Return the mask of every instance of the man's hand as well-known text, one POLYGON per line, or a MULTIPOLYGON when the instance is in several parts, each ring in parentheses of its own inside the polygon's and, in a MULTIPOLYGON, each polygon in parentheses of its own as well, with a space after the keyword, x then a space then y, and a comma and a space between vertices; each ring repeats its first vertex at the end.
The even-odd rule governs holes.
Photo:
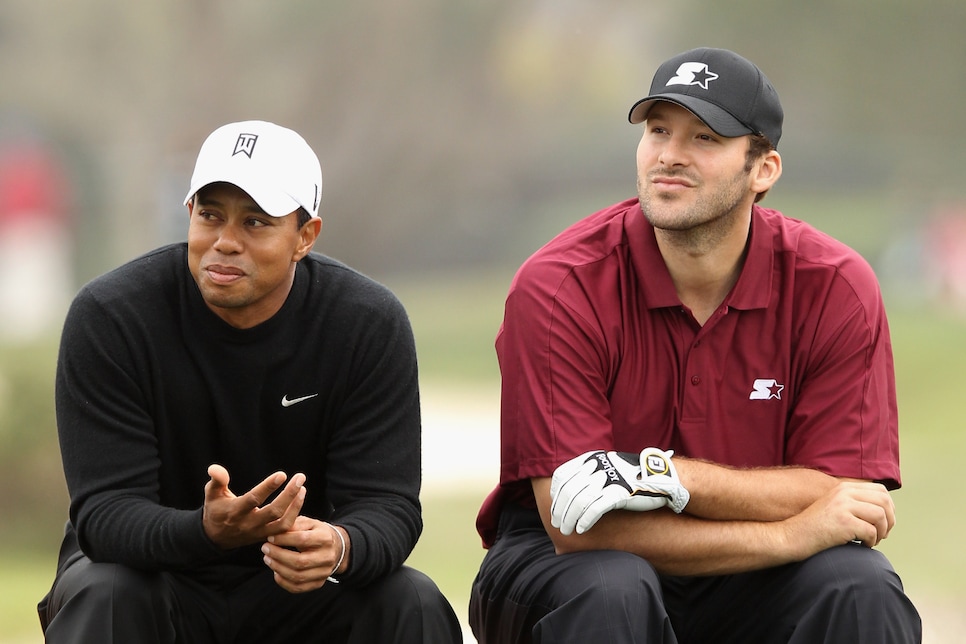
POLYGON ((273 571, 275 581, 279 586, 292 593, 300 593, 316 589, 325 584, 329 577, 347 569, 351 547, 348 535, 343 528, 299 515, 290 531, 269 538, 262 548, 265 564, 273 571), (336 531, 340 531, 344 541, 340 539, 336 531))
POLYGON ((888 536, 896 521, 895 509, 891 495, 882 484, 868 482, 842 481, 798 515, 784 521, 786 528, 786 540, 799 560, 829 548, 855 541, 871 548, 877 545, 888 536))
POLYGON ((242 496, 235 496, 229 489, 229 474, 223 466, 214 464, 207 469, 210 480, 205 487, 205 497, 203 513, 203 526, 206 533, 213 542, 224 549, 229 549, 260 542, 271 536, 285 532, 292 527, 301 510, 305 495, 305 475, 295 474, 271 503, 263 505, 266 501, 286 480, 286 473, 278 472, 268 477, 242 496))
POLYGON ((639 454, 600 450, 588 452, 566 462, 556 469, 551 479, 551 525, 559 529, 563 535, 570 535, 574 530, 581 535, 595 525, 604 513, 617 509, 648 511, 668 506, 680 514, 691 497, 680 481, 671 461, 672 451, 666 452, 657 448, 646 448, 639 454))

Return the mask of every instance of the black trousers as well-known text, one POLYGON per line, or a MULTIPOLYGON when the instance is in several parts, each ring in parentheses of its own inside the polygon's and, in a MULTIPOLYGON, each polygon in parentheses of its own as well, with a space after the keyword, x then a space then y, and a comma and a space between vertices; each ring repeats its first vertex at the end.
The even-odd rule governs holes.
POLYGON ((366 644, 377 642, 450 644, 462 642, 461 627, 451 606, 430 578, 407 566, 366 588, 356 589, 330 583, 315 591, 293 595, 276 585, 269 570, 236 569, 205 577, 196 574, 148 573, 117 564, 91 562, 83 553, 66 543, 53 587, 37 608, 48 644, 175 643, 204 644, 284 643, 288 642, 366 644))
POLYGON ((672 577, 658 574, 646 560, 623 551, 598 551, 557 556, 535 510, 511 508, 504 512, 497 541, 485 556, 471 590, 470 624, 480 644, 646 643, 679 644, 731 643, 858 644, 921 643, 921 620, 891 565, 880 552, 857 545, 846 545, 828 550, 802 562, 749 573, 711 577, 672 577))

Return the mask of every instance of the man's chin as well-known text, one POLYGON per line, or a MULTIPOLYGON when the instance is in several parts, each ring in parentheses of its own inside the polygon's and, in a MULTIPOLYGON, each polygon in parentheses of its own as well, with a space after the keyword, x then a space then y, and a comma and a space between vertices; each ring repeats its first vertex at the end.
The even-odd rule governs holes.
POLYGON ((654 228, 672 231, 688 230, 693 224, 686 209, 682 208, 668 208, 666 203, 660 204, 657 208, 651 204, 645 205, 642 203, 641 209, 646 219, 654 228))
POLYGON ((209 307, 221 309, 235 309, 243 307, 247 302, 247 298, 232 287, 233 285, 228 286, 212 284, 208 283, 200 287, 201 294, 204 300, 209 307))

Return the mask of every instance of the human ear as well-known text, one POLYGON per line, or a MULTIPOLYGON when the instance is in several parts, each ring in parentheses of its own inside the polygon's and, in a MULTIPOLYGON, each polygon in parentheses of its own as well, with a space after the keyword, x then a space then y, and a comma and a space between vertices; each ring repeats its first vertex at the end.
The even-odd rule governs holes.
POLYGON ((309 252, 319 236, 322 226, 321 218, 313 217, 302 226, 299 231, 300 240, 297 246, 293 261, 299 261, 309 252))
POLYGON ((751 188, 754 193, 759 193, 767 192, 778 180, 782 173, 782 162, 779 153, 775 150, 771 150, 760 158, 757 164, 751 188))

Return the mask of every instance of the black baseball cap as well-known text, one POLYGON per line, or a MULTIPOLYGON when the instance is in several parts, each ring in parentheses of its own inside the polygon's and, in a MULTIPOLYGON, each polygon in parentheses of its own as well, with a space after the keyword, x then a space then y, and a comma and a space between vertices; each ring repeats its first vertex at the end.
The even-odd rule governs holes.
POLYGON ((630 123, 642 123, 654 102, 667 101, 681 105, 696 115, 718 134, 729 137, 757 134, 764 135, 776 148, 781 137, 783 118, 783 110, 776 91, 768 79, 755 64, 727 49, 697 48, 678 55, 664 62, 658 69, 651 83, 649 95, 633 105, 628 116, 630 123))

